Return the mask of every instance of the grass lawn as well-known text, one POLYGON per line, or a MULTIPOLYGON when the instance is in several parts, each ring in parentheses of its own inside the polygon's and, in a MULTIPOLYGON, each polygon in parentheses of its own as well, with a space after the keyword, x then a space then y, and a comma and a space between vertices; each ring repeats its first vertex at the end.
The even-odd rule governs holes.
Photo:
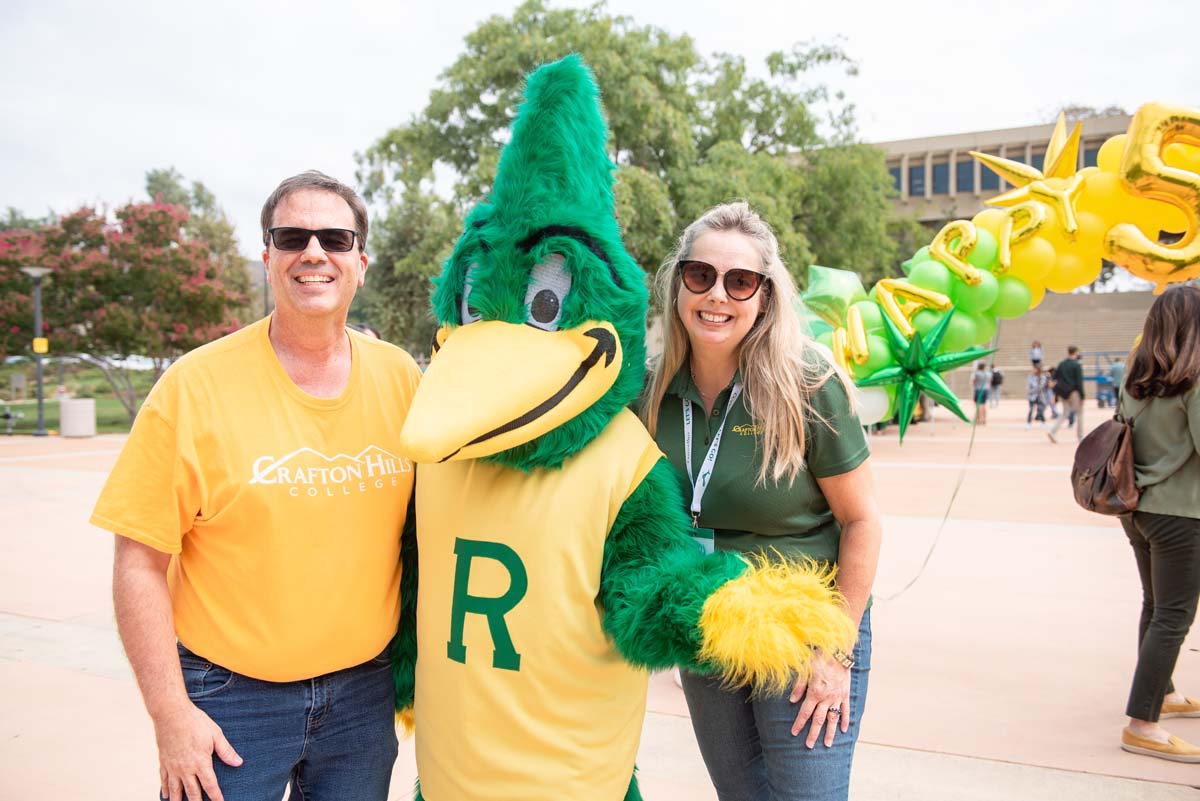
MULTIPOLYGON (((122 433, 130 431, 130 424, 128 414, 123 405, 116 398, 96 398, 97 433, 122 433)), ((35 399, 22 402, 16 402, 0 404, 0 412, 5 407, 15 413, 24 414, 23 418, 17 419, 14 424, 13 434, 31 434, 36 430, 37 418, 37 405, 35 399)), ((56 434, 59 426, 59 401, 47 399, 44 403, 45 428, 52 434, 56 434)), ((0 436, 6 432, 7 426, 0 420, 0 436)))
MULTIPOLYGON (((71 397, 94 398, 96 403, 97 433, 126 433, 130 428, 128 413, 114 395, 110 385, 100 370, 84 364, 65 361, 47 363, 44 375, 44 412, 46 429, 55 434, 59 426, 59 406, 55 392, 59 386, 64 386, 71 397)), ((36 428, 37 412, 34 368, 31 362, 26 361, 15 364, 0 365, 0 412, 7 408, 24 416, 14 422, 14 434, 32 434, 36 428), (13 376, 18 373, 24 376, 25 400, 8 400, 15 389, 13 376)), ((131 375, 140 399, 144 400, 153 383, 153 374, 148 371, 134 371, 131 375)), ((0 421, 0 436, 6 432, 7 427, 4 421, 0 421)))

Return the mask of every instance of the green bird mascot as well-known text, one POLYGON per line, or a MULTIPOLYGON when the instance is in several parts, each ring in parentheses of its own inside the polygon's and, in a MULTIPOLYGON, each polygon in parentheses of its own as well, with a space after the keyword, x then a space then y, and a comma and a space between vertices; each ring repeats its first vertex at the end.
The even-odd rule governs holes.
POLYGON ((623 248, 614 212, 613 175, 598 91, 589 70, 575 55, 532 72, 489 198, 471 212, 432 297, 440 328, 434 354, 402 430, 403 451, 418 463, 416 552, 406 537, 401 630, 395 643, 398 711, 417 731, 418 797, 433 801, 618 801, 640 798, 633 770, 644 716, 648 671, 678 664, 763 688, 789 687, 796 672, 807 673, 813 647, 850 650, 855 634, 825 571, 751 562, 724 551, 706 556, 693 540, 677 480, 651 437, 628 407, 643 383, 647 294, 643 272, 623 248))

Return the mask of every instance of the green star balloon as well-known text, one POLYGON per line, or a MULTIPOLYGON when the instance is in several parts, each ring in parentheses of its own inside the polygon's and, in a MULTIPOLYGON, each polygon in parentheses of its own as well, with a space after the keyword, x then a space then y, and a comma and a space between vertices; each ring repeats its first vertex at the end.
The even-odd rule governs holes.
POLYGON ((847 309, 854 303, 868 298, 857 272, 811 265, 808 271, 807 289, 800 295, 808 309, 835 328, 845 325, 847 309))
POLYGON ((960 406, 957 399, 940 374, 991 353, 995 350, 975 347, 962 351, 936 355, 955 308, 951 307, 942 319, 924 336, 916 330, 911 341, 906 339, 889 317, 883 315, 890 349, 898 364, 883 368, 856 382, 860 388, 898 384, 897 404, 900 428, 900 441, 902 442, 920 393, 924 391, 966 422, 971 422, 960 406))

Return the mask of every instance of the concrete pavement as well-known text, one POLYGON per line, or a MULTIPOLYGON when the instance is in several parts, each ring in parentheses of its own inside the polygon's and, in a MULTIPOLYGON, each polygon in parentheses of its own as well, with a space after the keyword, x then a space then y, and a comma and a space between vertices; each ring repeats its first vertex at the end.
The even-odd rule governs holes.
MULTIPOLYGON (((975 433, 940 409, 936 421, 911 428, 902 448, 892 433, 872 439, 873 459, 885 521, 885 545, 876 586, 873 671, 851 791, 857 801, 932 801, 1200 799, 1200 768, 1125 754, 1117 746, 1133 661, 1140 593, 1130 550, 1116 521, 1085 513, 1072 503, 1067 479, 1073 448, 1068 435, 1052 446, 1040 431, 1024 429, 1024 402, 1006 400, 975 433)), ((0 438, 0 801, 70 796, 98 800, 154 797, 157 775, 153 735, 114 632, 109 595, 112 538, 86 524, 87 515, 124 438, 107 436, 86 440, 0 438)), ((647 801, 715 800, 694 742, 681 694, 666 675, 653 676, 639 764, 647 801)), ((1200 647, 1194 634, 1186 642, 1175 677, 1183 691, 1200 692, 1200 647)), ((393 784, 393 798, 406 798, 415 773, 411 741, 402 744, 393 784)), ((1200 743, 1200 720, 1171 720, 1168 729, 1200 743)), ((1090 405, 1086 411, 1091 426, 1103 417, 1090 405)))

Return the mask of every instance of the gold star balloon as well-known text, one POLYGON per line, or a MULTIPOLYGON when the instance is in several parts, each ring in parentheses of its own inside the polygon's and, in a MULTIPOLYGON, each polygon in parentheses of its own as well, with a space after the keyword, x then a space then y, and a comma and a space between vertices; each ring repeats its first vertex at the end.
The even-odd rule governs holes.
POLYGON ((1011 160, 971 150, 971 155, 1016 188, 989 200, 989 205, 1012 206, 1031 200, 1038 200, 1054 208, 1065 232, 1075 234, 1079 227, 1075 212, 1075 203, 1083 187, 1083 176, 1077 170, 1081 123, 1076 122, 1070 134, 1066 134, 1065 117, 1061 113, 1047 146, 1042 170, 1011 160))
POLYGON ((897 401, 901 444, 921 392, 925 392, 966 422, 971 422, 960 406, 957 398, 942 377, 941 373, 993 353, 993 349, 974 347, 959 352, 937 353, 955 309, 952 305, 941 320, 925 335, 915 330, 911 339, 906 338, 886 314, 883 319, 890 349, 897 363, 880 369, 855 383, 862 388, 898 384, 897 401))

